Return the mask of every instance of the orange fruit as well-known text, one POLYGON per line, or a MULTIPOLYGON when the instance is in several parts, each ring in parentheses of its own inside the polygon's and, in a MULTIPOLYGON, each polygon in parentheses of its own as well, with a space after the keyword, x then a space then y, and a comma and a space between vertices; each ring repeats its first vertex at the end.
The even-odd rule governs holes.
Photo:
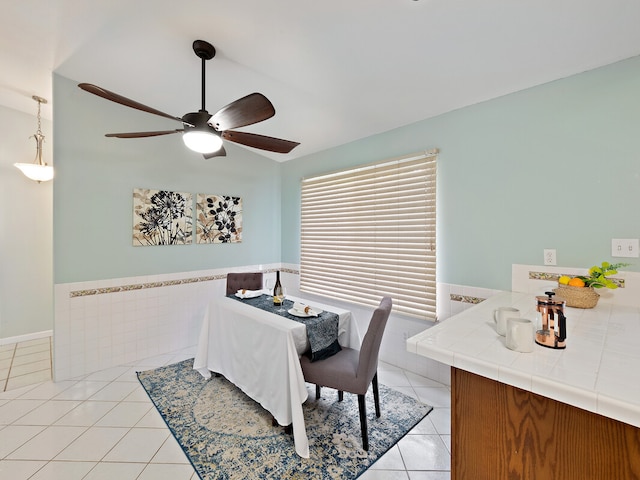
POLYGON ((573 277, 568 283, 569 286, 579 287, 583 287, 585 286, 585 282, 581 279, 577 277, 573 277))

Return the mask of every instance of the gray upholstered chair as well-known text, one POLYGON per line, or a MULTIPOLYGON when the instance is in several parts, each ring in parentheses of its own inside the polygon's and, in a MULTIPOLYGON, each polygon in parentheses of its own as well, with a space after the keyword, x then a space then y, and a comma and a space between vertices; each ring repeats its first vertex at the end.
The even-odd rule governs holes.
POLYGON ((226 283, 226 295, 230 295, 236 293, 239 289, 255 290, 259 290, 263 288, 263 276, 262 272, 241 272, 237 273, 228 273, 226 283))
POLYGON ((359 351, 349 348, 343 347, 341 351, 326 359, 313 362, 305 355, 301 357, 300 361, 305 381, 316 384, 316 398, 320 398, 320 387, 324 386, 337 389, 339 401, 342 401, 344 390, 358 395, 358 400, 363 446, 363 450, 368 450, 368 438, 365 399, 365 395, 370 384, 372 385, 375 406, 376 416, 380 418, 380 410, 377 375, 378 357, 380 345, 384 331, 392 306, 392 298, 384 297, 374 312, 359 351))

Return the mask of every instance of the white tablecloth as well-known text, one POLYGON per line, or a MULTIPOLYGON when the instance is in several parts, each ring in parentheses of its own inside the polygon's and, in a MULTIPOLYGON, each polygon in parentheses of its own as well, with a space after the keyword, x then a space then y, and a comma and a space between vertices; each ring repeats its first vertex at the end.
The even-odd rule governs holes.
MULTIPOLYGON (((302 409, 302 404, 308 396, 298 356, 308 348, 306 325, 223 296, 210 301, 204 317, 193 367, 206 378, 210 377, 212 371, 223 375, 273 415, 280 425, 292 424, 296 453, 305 458, 310 457, 302 409)), ((339 314, 339 344, 353 348, 359 348, 361 340, 355 323, 351 318, 351 312, 346 310, 311 302, 311 305, 339 314)), ((305 301, 298 298, 286 297, 294 301, 305 301)))

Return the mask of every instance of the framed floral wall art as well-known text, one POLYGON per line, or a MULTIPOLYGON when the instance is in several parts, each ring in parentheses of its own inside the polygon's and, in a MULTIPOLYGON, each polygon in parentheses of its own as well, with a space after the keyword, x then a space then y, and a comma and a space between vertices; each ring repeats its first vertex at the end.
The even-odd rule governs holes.
POLYGON ((220 195, 208 194, 197 194, 196 203, 196 241, 198 244, 207 243, 238 243, 242 241, 242 199, 239 197, 220 195))
POLYGON ((192 243, 193 229, 193 197, 191 193, 174 192, 162 190, 142 189, 133 189, 133 246, 170 245, 184 245, 192 243))

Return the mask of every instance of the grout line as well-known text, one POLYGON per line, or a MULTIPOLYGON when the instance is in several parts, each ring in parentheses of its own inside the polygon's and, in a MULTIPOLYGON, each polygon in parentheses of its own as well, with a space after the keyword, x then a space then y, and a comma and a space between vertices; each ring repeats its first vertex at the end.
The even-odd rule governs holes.
POLYGON ((7 376, 4 382, 2 391, 5 392, 8 385, 9 378, 11 377, 11 371, 15 357, 15 353, 17 348, 17 342, 13 347, 13 351, 10 364, 9 363, 9 368, 7 372, 7 376))
MULTIPOLYGON (((13 351, 6 379, 4 379, 1 392, 6 392, 9 385, 10 380, 49 370, 49 379, 52 379, 52 348, 51 343, 52 339, 50 336, 48 341, 49 355, 49 364, 48 368, 44 368, 39 370, 28 372, 21 375, 13 375, 15 358, 19 356, 22 357, 45 351, 35 352, 24 355, 17 355, 20 344, 25 342, 18 342, 13 345, 13 351)), ((15 388, 25 387, 31 385, 28 383, 15 388)), ((41 383, 42 380, 32 382, 32 384, 41 383)), ((28 362, 21 365, 27 365, 34 362, 28 362)))
POLYGON ((53 361, 52 357, 53 353, 52 352, 53 348, 52 343, 52 336, 50 336, 49 339, 49 362, 51 373, 50 377, 52 381, 53 379, 53 361))

